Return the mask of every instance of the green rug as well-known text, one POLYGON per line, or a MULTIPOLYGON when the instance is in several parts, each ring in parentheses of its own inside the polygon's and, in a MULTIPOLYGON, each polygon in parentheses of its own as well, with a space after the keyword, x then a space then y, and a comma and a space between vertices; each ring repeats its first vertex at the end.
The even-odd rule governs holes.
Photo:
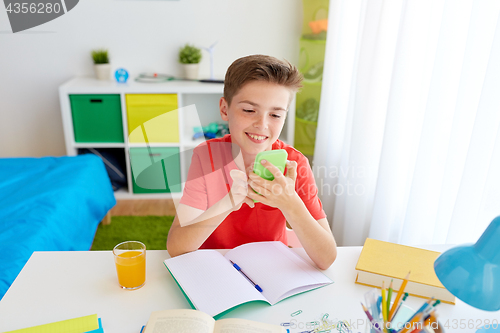
POLYGON ((105 225, 99 224, 92 246, 91 250, 97 251, 108 250, 112 250, 114 246, 122 242, 132 240, 139 241, 145 244, 147 250, 166 250, 166 243, 168 232, 172 224, 174 216, 112 216, 110 225, 105 225))

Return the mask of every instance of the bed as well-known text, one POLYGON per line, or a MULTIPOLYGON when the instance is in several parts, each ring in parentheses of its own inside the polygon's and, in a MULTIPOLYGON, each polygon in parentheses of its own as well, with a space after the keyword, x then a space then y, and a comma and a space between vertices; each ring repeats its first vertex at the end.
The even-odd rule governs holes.
POLYGON ((94 155, 88 154, 71 157, 17 158, 0 158, 0 300, 2 298, 34 251, 85 251, 90 249, 98 224, 116 203, 108 175, 101 159, 94 155))

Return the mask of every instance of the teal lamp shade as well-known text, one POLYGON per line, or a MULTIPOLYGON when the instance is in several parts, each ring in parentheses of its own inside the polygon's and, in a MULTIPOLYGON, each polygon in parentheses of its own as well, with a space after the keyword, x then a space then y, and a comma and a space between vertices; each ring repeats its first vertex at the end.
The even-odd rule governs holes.
POLYGON ((495 311, 500 310, 500 216, 493 220, 475 244, 464 245, 453 248, 441 254, 436 260, 434 264, 435 273, 445 288, 462 301, 478 309, 489 311, 495 311))

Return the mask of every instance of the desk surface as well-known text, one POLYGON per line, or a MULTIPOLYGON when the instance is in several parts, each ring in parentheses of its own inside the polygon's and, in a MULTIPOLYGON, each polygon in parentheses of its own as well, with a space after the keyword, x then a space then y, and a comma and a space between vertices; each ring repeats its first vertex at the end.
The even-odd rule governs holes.
MULTIPOLYGON (((163 260, 169 258, 167 251, 147 251, 147 279, 144 287, 134 291, 126 291, 119 288, 116 275, 112 251, 91 252, 35 252, 4 297, 0 302, 0 332, 38 325, 96 313, 101 318, 106 333, 139 333, 142 326, 146 324, 152 311, 179 308, 190 308, 189 304, 163 264, 163 260)), ((359 303, 364 300, 364 294, 371 288, 355 284, 355 266, 362 247, 340 247, 336 262, 324 273, 335 282, 331 285, 289 298, 273 306, 261 303, 255 304, 247 304, 228 313, 223 318, 237 317, 275 324, 279 324, 294 319, 298 329, 292 329, 291 332, 300 332, 306 330, 304 326, 299 330, 299 324, 321 319, 323 314, 328 313, 330 319, 334 318, 350 321, 353 325, 353 332, 365 332, 365 316, 359 303), (301 314, 293 318, 289 315, 298 310, 302 310, 301 314)), ((441 323, 448 321, 449 327, 445 332, 474 332, 487 320, 500 319, 500 313, 480 311, 458 300, 456 305, 440 304, 438 311, 441 323)), ((425 300, 410 296, 405 304, 413 308, 418 308, 425 300)), ((295 249, 298 254, 310 261, 302 249, 295 249)))

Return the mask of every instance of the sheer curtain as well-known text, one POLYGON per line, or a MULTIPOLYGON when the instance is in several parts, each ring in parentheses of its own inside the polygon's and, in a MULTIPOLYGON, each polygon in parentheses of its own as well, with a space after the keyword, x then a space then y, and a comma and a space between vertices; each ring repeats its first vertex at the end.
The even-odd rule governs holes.
POLYGON ((437 243, 457 244, 467 242, 475 242, 494 217, 500 214, 500 0, 331 0, 321 102, 313 167, 322 201, 338 243, 342 245, 362 245, 366 237, 410 245, 437 243))

